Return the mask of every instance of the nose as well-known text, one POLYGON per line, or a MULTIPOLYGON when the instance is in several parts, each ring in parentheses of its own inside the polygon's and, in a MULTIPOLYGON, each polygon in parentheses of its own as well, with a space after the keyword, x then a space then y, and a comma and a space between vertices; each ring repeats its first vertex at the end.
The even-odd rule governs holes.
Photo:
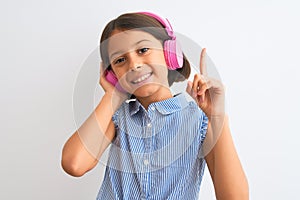
POLYGON ((130 67, 130 71, 137 71, 141 70, 142 66, 141 64, 135 64, 137 65, 132 65, 132 67, 130 67))
POLYGON ((138 56, 133 54, 135 53, 132 52, 129 59, 130 59, 129 67, 129 71, 138 71, 142 69, 142 67, 143 63, 141 58, 138 56))

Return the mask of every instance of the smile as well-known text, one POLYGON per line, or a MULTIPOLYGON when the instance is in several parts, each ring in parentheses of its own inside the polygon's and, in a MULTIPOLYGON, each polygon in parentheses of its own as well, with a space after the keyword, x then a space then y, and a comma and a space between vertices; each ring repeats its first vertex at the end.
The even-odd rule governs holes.
POLYGON ((148 73, 144 75, 133 81, 132 82, 133 84, 137 84, 142 82, 148 79, 152 74, 152 72, 151 72, 149 73, 148 73))

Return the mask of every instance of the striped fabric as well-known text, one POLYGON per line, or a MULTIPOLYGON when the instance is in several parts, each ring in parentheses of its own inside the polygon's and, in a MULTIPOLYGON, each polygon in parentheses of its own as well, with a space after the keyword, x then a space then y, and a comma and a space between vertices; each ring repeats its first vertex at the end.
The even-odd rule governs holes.
POLYGON ((208 118, 200 108, 193 102, 188 102, 183 94, 178 94, 172 98, 150 104, 147 111, 138 101, 124 102, 112 117, 116 130, 116 135, 112 143, 109 148, 109 156, 103 181, 97 196, 97 200, 121 200, 149 199, 154 200, 178 199, 191 200, 198 199, 203 174, 206 163, 200 151, 205 138, 208 122, 208 118))

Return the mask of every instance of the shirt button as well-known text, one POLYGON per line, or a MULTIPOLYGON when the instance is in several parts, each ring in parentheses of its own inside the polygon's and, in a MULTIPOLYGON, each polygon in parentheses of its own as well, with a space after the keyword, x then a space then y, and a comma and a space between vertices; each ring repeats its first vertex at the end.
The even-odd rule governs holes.
POLYGON ((155 109, 155 107, 151 107, 151 110, 154 111, 155 109))
POLYGON ((147 126, 148 127, 150 128, 152 126, 151 123, 148 123, 147 126))
POLYGON ((147 159, 144 160, 144 165, 148 165, 149 164, 149 160, 147 159))

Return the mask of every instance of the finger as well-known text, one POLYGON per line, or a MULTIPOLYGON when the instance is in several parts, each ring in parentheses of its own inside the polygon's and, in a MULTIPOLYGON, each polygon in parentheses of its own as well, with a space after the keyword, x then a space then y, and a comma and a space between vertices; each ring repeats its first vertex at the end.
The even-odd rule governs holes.
POLYGON ((194 95, 196 95, 198 91, 198 88, 200 79, 200 75, 198 74, 197 73, 194 77, 192 88, 192 91, 194 95))
POLYGON ((206 91, 210 91, 211 88, 217 87, 217 83, 215 82, 213 78, 205 77, 206 76, 201 76, 202 81, 198 81, 201 82, 201 85, 199 85, 199 89, 197 93, 198 96, 200 96, 200 101, 201 99, 200 103, 204 102, 206 94, 206 91))
POLYGON ((103 63, 101 60, 100 65, 100 75, 102 76, 104 72, 103 63))
POLYGON ((104 81, 103 80, 104 74, 103 76, 104 71, 103 67, 103 63, 101 60, 100 65, 100 74, 99 78, 100 76, 99 80, 99 84, 102 85, 102 83, 100 83, 104 81))
POLYGON ((197 101, 199 102, 199 100, 197 100, 197 93, 193 92, 193 82, 189 81, 188 80, 186 91, 189 95, 197 101))
POLYGON ((203 48, 201 52, 200 61, 200 72, 201 74, 206 76, 207 75, 206 60, 206 48, 203 48))
POLYGON ((197 74, 194 79, 193 86, 193 97, 197 99, 197 101, 201 103, 204 102, 205 96, 205 92, 203 92, 199 93, 200 89, 202 92, 204 87, 204 91, 206 87, 206 80, 204 76, 197 74))
POLYGON ((198 95, 202 95, 206 90, 210 88, 210 83, 209 82, 211 81, 204 79, 201 80, 201 85, 199 85, 199 88, 197 92, 198 95))
POLYGON ((193 89, 193 92, 196 93, 197 93, 202 86, 204 83, 205 85, 206 80, 205 82, 205 77, 199 74, 197 74, 194 76, 193 87, 192 85, 193 89))
POLYGON ((207 85, 205 83, 200 85, 199 86, 199 91, 197 92, 197 96, 201 97, 200 98, 200 103, 204 102, 205 97, 205 93, 207 89, 207 85))

